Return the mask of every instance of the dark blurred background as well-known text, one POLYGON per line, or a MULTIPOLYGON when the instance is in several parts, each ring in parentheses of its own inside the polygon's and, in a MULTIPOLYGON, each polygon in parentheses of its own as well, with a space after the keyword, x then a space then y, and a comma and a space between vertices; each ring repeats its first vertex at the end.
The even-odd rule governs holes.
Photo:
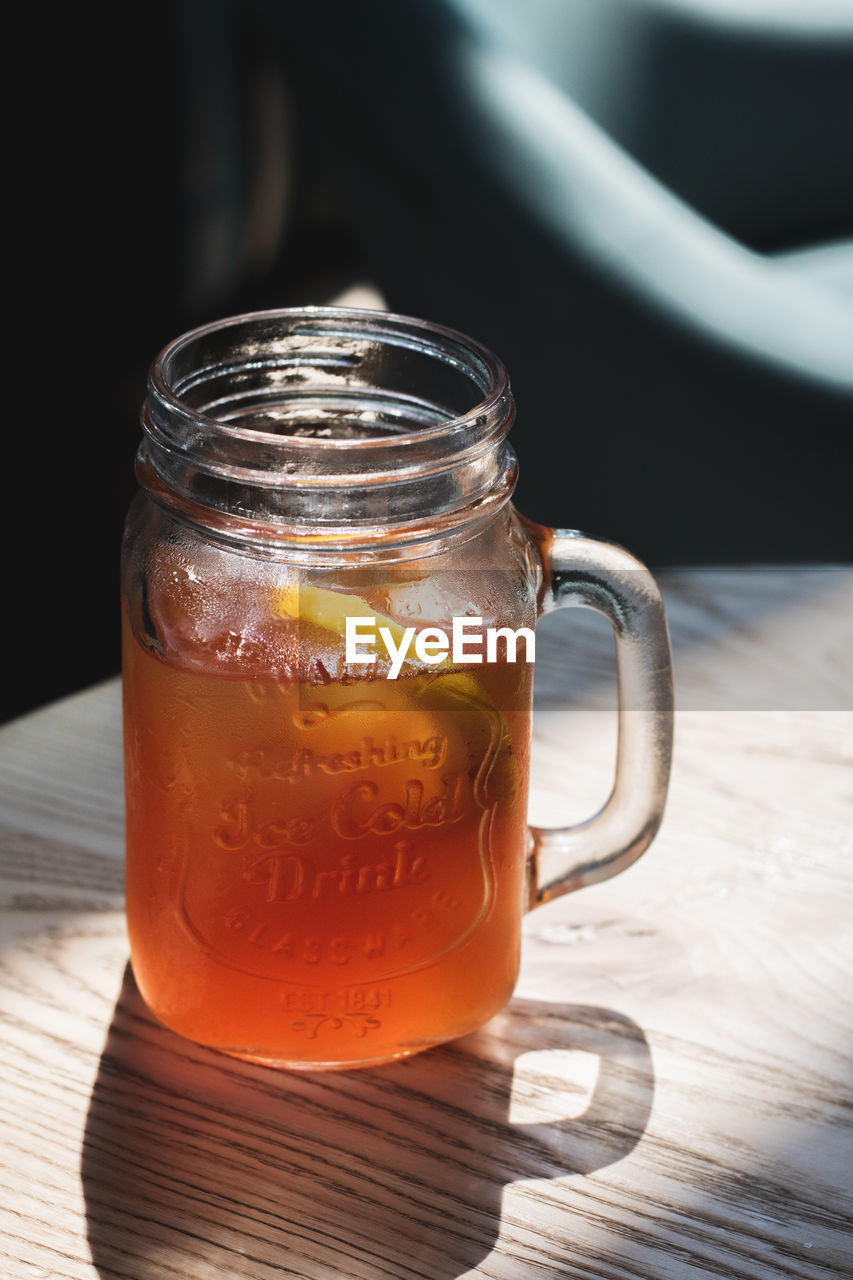
POLYGON ((24 74, 9 146, 17 161, 9 190, 18 230, 7 241, 7 276, 12 284, 6 501, 10 571, 8 717, 118 671, 118 549, 123 514, 135 489, 133 463, 146 368, 160 347, 187 328, 237 311, 333 300, 364 284, 391 309, 458 327, 491 346, 509 367, 518 401, 519 507, 535 519, 614 538, 657 567, 680 564, 840 562, 853 560, 853 4, 844 0, 380 0, 296 4, 290 0, 176 0, 52 15, 31 10, 10 47, 24 74))

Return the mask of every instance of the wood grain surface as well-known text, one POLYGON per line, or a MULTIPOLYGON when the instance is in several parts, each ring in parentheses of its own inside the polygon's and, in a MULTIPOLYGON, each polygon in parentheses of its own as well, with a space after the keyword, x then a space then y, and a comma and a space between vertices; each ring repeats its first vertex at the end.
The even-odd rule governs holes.
MULTIPOLYGON (((851 1042, 851 855, 853 851, 853 575, 847 570, 672 573, 663 580, 676 654, 678 706, 675 770, 664 828, 643 860, 616 880, 551 903, 526 917, 522 973, 516 998, 503 1014, 473 1036, 392 1066, 351 1073, 283 1074, 224 1058, 170 1034, 148 1014, 133 984, 122 912, 122 812, 119 687, 111 681, 0 730, 2 765, 2 1164, 0 1274, 10 1280, 211 1280, 215 1277, 392 1280, 588 1278, 592 1280, 682 1280, 710 1275, 745 1280, 819 1280, 851 1274, 851 1042)), ((574 611, 547 622, 539 645, 532 818, 543 823, 583 818, 607 795, 613 758, 612 647, 601 621, 574 611)))

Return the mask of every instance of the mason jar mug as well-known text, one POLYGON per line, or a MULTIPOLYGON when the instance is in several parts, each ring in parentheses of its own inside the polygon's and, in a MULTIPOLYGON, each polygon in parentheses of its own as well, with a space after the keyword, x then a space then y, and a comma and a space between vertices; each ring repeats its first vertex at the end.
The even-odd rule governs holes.
POLYGON ((506 438, 515 412, 507 373, 479 343, 438 325, 376 312, 307 308, 240 316, 194 330, 169 345, 152 365, 137 467, 141 487, 128 516, 123 548, 123 671, 127 839, 127 914, 134 975, 150 1010, 175 1032, 227 1053, 277 1067, 332 1069, 387 1061, 462 1035, 488 1020, 510 999, 518 973, 521 917, 528 908, 624 869, 646 849, 660 822, 668 780, 673 720, 669 641, 659 593, 648 570, 618 546, 534 525, 512 507, 517 462, 506 438), (567 604, 605 612, 616 636, 620 704, 617 770, 612 795, 601 813, 575 829, 543 830, 526 825, 536 619, 567 604))

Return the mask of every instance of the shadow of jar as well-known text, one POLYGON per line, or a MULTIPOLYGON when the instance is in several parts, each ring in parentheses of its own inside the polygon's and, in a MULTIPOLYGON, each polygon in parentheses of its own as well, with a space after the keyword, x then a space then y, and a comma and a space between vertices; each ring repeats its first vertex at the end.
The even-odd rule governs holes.
MULTIPOLYGON (((141 1000, 128 965, 90 1102, 81 1162, 92 1262, 104 1280, 120 1275, 142 1280, 173 1276, 269 1279, 286 1275, 322 1280, 347 1276, 373 1280, 450 1280, 483 1262, 501 1234, 502 1247, 512 1251, 513 1222, 502 1221, 502 1191, 510 1183, 590 1174, 625 1157, 642 1137, 650 1114, 655 1082, 648 1044, 639 1025, 608 1009, 517 1000, 484 1028, 454 1043, 382 1068, 349 1072, 282 1073, 231 1059, 181 1039, 156 1022, 141 1000), (591 1092, 565 1069, 567 1052, 598 1060, 591 1092), (545 1067, 516 1077, 519 1058, 534 1048, 545 1067), (510 1105, 527 1113, 524 1123, 511 1119, 510 1105)), ((551 1210, 538 1233, 534 1221, 525 1222, 523 1249, 532 1266, 560 1266, 551 1210)))

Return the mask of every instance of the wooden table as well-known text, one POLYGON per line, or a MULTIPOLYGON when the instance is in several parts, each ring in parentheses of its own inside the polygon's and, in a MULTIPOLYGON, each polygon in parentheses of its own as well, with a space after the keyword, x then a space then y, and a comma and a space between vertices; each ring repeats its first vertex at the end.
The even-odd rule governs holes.
MULTIPOLYGON (((91 1277, 411 1280, 570 1277, 610 1280, 723 1276, 746 1280, 839 1276, 851 1273, 851 857, 853 842, 853 572, 833 569, 682 573, 663 576, 677 661, 677 750, 670 800, 662 832, 641 863, 612 882, 557 901, 527 916, 523 969, 516 1001, 483 1032, 382 1070, 316 1076, 283 1074, 233 1061, 182 1041, 151 1019, 133 986, 123 920, 119 688, 115 681, 46 708, 0 731, 4 770, 2 966, 3 1236, 0 1273, 11 1280, 91 1277)), ((541 822, 583 817, 607 791, 613 746, 609 640, 601 620, 575 611, 547 621, 539 647, 533 817, 541 822), (571 700, 559 688, 564 661, 573 670, 571 700)))

